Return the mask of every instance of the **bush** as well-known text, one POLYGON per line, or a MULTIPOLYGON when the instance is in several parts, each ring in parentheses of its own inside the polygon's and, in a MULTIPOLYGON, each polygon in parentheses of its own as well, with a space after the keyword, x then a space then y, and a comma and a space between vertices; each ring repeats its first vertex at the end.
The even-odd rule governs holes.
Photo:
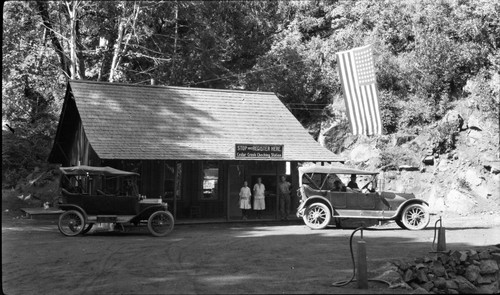
POLYGON ((500 74, 482 70, 475 76, 468 80, 464 89, 469 95, 470 100, 472 103, 472 107, 477 109, 484 113, 486 117, 487 117, 499 120, 500 90, 500 74))
POLYGON ((415 127, 426 125, 430 123, 434 120, 434 114, 435 112, 431 104, 427 101, 417 96, 411 96, 408 100, 400 103, 400 107, 402 110, 399 121, 399 127, 402 129, 415 129, 415 127))
POLYGON ((383 127, 386 131, 387 134, 395 133, 397 130, 399 117, 402 110, 397 106, 396 102, 398 101, 398 97, 391 92, 387 91, 380 91, 380 110, 382 123, 383 127))
POLYGON ((420 161, 416 158, 414 153, 397 146, 392 148, 383 149, 380 154, 380 159, 379 168, 384 171, 392 169, 398 169, 402 165, 418 166, 420 161))
POLYGON ((439 154, 443 154, 455 149, 458 132, 457 126, 448 122, 444 123, 440 124, 439 123, 437 127, 430 130, 432 140, 434 144, 434 152, 437 152, 439 154))

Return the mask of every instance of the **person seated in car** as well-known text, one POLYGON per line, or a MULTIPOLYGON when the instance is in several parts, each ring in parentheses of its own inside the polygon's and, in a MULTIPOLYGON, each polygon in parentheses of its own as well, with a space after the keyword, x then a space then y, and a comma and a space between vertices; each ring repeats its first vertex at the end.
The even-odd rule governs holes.
POLYGON ((335 180, 334 185, 334 189, 333 187, 332 191, 345 192, 346 190, 345 186, 343 184, 340 180, 335 180))
POLYGON ((349 182, 347 186, 348 187, 352 189, 359 189, 358 184, 356 182, 356 174, 352 174, 351 176, 351 180, 349 182))

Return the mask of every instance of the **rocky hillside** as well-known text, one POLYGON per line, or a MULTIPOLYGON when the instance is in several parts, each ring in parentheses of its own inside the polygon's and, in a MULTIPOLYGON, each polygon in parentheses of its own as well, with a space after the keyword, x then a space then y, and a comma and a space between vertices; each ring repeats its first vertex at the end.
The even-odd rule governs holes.
POLYGON ((419 197, 429 202, 432 212, 440 214, 455 213, 463 215, 474 214, 500 214, 500 171, 499 126, 498 119, 487 118, 464 101, 450 110, 442 120, 429 126, 425 126, 412 133, 400 133, 378 136, 354 136, 347 133, 349 129, 347 121, 341 112, 333 112, 331 121, 323 123, 322 132, 317 139, 320 143, 347 159, 346 165, 369 170, 382 170, 383 190, 415 193, 419 197))

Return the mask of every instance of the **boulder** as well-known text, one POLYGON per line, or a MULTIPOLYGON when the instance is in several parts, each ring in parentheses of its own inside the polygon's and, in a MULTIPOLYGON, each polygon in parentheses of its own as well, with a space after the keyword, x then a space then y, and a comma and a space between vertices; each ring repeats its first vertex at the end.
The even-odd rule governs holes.
POLYGON ((471 282, 475 283, 480 275, 480 269, 478 266, 474 265, 470 265, 466 268, 465 272, 464 277, 471 282))
POLYGON ((429 280, 426 274, 426 270, 424 269, 419 269, 416 273, 416 280, 421 283, 424 283, 429 281, 429 280))
POLYGON ((475 206, 475 202, 468 196, 457 190, 453 189, 447 195, 445 199, 446 206, 449 211, 451 211, 459 213, 465 213, 470 212, 473 207, 475 206))
POLYGON ((435 287, 439 289, 446 289, 446 279, 442 277, 440 277, 436 278, 433 282, 435 287))
POLYGON ((461 294, 466 294, 475 293, 477 289, 474 285, 465 278, 461 276, 457 276, 454 280, 456 283, 458 287, 458 292, 461 294))
POLYGON ((407 269, 404 274, 404 276, 403 280, 408 283, 408 282, 412 281, 415 277, 415 273, 410 269, 407 269))
POLYGON ((352 163, 356 164, 357 163, 362 163, 367 161, 371 159, 372 158, 378 158, 381 152, 377 149, 373 148, 368 144, 360 144, 353 149, 350 154, 350 158, 352 163))
POLYGON ((448 164, 449 164, 449 161, 447 159, 443 159, 440 161, 439 162, 437 166, 437 169, 442 172, 446 171, 450 168, 448 164))
POLYGON ((470 136, 468 137, 474 140, 477 140, 482 138, 482 134, 481 131, 474 130, 470 130, 468 135, 470 136))
POLYGON ((468 169, 465 174, 465 180, 470 184, 474 186, 477 186, 481 184, 482 180, 478 175, 476 171, 472 169, 468 169))
POLYGON ((385 281, 389 283, 389 288, 400 288, 411 289, 411 287, 403 281, 403 279, 400 274, 396 271, 392 270, 388 270, 386 271, 380 275, 374 278, 376 280, 381 280, 385 281))
POLYGON ((440 261, 434 261, 432 265, 432 272, 438 277, 442 277, 446 275, 446 271, 444 266, 443 265, 440 261))
POLYGON ((487 260, 482 260, 479 267, 480 269, 480 274, 493 274, 499 271, 499 267, 496 261, 491 259, 487 260))
POLYGON ((445 283, 445 288, 448 289, 453 289, 457 290, 458 288, 458 284, 453 280, 446 280, 445 283))
POLYGON ((497 253, 493 252, 491 253, 490 254, 492 259, 496 261, 498 265, 499 264, 500 266, 500 253, 497 253))
POLYGON ((496 275, 494 274, 487 274, 483 275, 479 275, 479 277, 477 279, 477 284, 488 284, 494 282, 496 279, 496 275))
POLYGON ((433 282, 429 281, 430 282, 427 282, 421 285, 421 287, 425 289, 427 291, 433 290, 431 289, 435 287, 433 282))
POLYGON ((477 290, 477 293, 482 294, 498 294, 499 292, 499 282, 497 281, 489 284, 481 285, 480 285, 477 290))
POLYGON ((467 128, 480 131, 484 129, 483 124, 480 119, 480 118, 474 115, 472 115, 468 118, 467 123, 467 128))
POLYGON ((443 123, 447 123, 452 125, 453 126, 458 130, 462 130, 462 128, 464 124, 464 120, 463 118, 458 111, 454 110, 452 110, 445 115, 442 121, 443 123))

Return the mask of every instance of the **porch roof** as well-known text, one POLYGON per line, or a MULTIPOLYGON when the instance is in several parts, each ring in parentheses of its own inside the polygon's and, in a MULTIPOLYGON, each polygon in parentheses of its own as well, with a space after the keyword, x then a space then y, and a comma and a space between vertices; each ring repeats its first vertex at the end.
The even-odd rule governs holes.
POLYGON ((79 113, 85 133, 93 149, 101 159, 174 160, 235 160, 235 143, 244 144, 283 145, 283 157, 269 160, 280 161, 344 161, 340 157, 319 145, 273 93, 229 90, 157 86, 144 86, 84 81, 70 81, 69 85, 79 113))

